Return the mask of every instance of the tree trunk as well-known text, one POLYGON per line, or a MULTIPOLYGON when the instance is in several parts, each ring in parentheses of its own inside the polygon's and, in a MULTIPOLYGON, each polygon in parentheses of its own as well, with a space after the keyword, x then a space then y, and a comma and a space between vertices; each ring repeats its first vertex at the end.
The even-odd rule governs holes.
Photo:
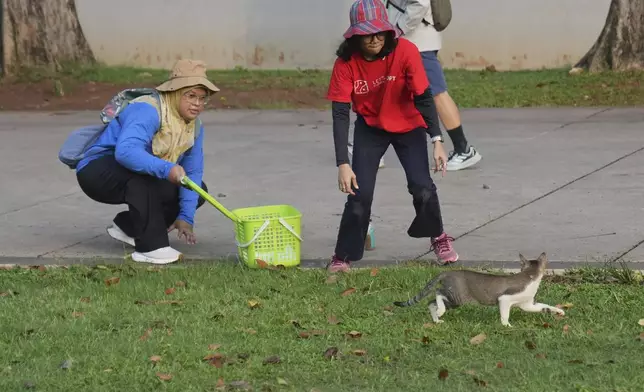
POLYGON ((55 69, 60 68, 61 64, 68 62, 81 63, 93 63, 95 59, 92 51, 83 33, 77 14, 74 0, 2 0, 4 4, 4 35, 3 39, 4 61, 4 69, 9 71, 32 66, 43 66, 55 69))
POLYGON ((644 69, 644 0, 611 0, 609 11, 603 28, 596 42, 581 60, 576 64, 571 72, 587 69, 591 72, 610 70, 623 71, 644 69))

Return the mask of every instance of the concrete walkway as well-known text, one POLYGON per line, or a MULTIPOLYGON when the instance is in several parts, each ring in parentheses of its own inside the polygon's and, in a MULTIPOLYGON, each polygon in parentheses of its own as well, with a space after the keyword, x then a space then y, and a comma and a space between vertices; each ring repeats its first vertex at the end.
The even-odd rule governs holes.
MULTIPOLYGON (((546 250, 551 260, 567 266, 582 262, 602 262, 613 260, 644 262, 644 109, 553 109, 467 110, 462 113, 467 136, 484 157, 477 167, 436 178, 447 231, 456 239, 455 246, 465 264, 494 262, 493 265, 516 266, 519 251, 531 258, 546 250)), ((206 180, 213 195, 229 208, 285 203, 295 205, 303 214, 303 265, 320 265, 331 256, 345 196, 337 192, 330 113, 317 111, 235 111, 206 113, 203 117, 206 127, 206 180)), ((101 205, 88 199, 79 189, 73 173, 57 160, 58 147, 72 129, 98 120, 97 113, 5 113, 0 113, 1 158, 0 263, 46 264, 87 262, 96 257, 120 261, 130 250, 106 236, 105 227, 122 207, 101 205)), ((386 168, 379 173, 373 210, 377 249, 366 253, 365 265, 404 261, 426 253, 430 243, 406 237, 406 230, 414 212, 406 188, 405 177, 392 148, 385 155, 386 168)), ((171 241, 190 258, 208 259, 235 255, 233 223, 207 204, 197 215, 198 246, 190 247, 171 241)))

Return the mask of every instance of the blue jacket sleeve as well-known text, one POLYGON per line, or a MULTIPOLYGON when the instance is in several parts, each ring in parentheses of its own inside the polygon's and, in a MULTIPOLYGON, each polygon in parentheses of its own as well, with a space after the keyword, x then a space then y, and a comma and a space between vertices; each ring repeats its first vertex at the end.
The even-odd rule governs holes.
MULTIPOLYGON (((202 182, 204 167, 203 142, 204 136, 204 128, 202 124, 199 136, 195 141, 194 145, 184 154, 180 161, 181 166, 183 167, 187 175, 192 181, 201 186, 202 182)), ((194 218, 196 211, 199 195, 195 192, 184 187, 180 187, 179 196, 180 210, 178 218, 194 226, 194 218)))
POLYGON ((121 126, 121 131, 115 146, 115 159, 123 166, 132 171, 149 175, 163 179, 167 179, 169 173, 174 164, 161 159, 152 154, 152 140, 160 125, 160 120, 156 109, 152 106, 146 103, 132 103, 125 108, 119 115, 118 120, 121 126))

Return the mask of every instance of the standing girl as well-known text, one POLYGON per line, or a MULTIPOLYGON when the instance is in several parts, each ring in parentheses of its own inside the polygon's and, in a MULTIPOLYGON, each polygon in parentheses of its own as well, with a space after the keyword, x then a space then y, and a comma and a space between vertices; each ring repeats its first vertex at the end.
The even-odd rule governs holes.
POLYGON ((445 173, 447 161, 435 106, 419 52, 413 44, 399 35, 393 25, 389 23, 384 5, 380 0, 358 0, 350 7, 350 28, 344 34, 345 41, 338 48, 327 96, 332 102, 333 128, 339 191, 349 194, 342 216, 334 255, 328 267, 329 272, 348 272, 350 263, 362 259, 371 210, 379 162, 389 146, 393 146, 406 174, 409 192, 412 196, 416 215, 408 230, 408 236, 415 238, 430 238, 431 246, 441 264, 456 262, 458 257, 451 244, 453 239, 444 232, 441 212, 435 185, 430 177, 427 142, 428 133, 434 146, 433 157, 436 165, 435 172, 440 170, 445 173), (350 166, 347 149, 350 111, 352 104, 357 116, 354 133, 352 161, 350 166))

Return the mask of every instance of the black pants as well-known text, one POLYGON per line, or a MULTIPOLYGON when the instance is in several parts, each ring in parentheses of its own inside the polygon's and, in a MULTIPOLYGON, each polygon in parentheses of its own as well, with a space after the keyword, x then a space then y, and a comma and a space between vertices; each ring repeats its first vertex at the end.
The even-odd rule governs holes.
MULTIPOLYGON (((129 211, 120 212, 114 219, 114 223, 129 236, 135 238, 135 250, 139 252, 147 252, 164 247, 169 246, 169 242, 167 230, 175 221, 179 213, 179 187, 166 180, 133 172, 120 165, 112 155, 94 159, 76 175, 80 187, 86 195, 97 202, 114 205, 125 204, 129 205, 129 211)), ((200 197, 198 203, 198 209, 206 201, 200 197)), ((206 185, 202 183, 202 188, 207 191, 206 185)))
POLYGON ((426 130, 422 127, 401 135, 368 126, 362 117, 358 116, 355 125, 352 167, 356 177, 359 189, 354 189, 355 196, 349 195, 346 202, 340 224, 335 253, 337 257, 344 260, 355 261, 362 259, 364 251, 364 245, 369 223, 379 161, 389 146, 393 146, 406 174, 408 190, 411 195, 416 214, 407 232, 410 237, 417 238, 439 237, 443 232, 443 224, 436 187, 430 176, 426 130))

